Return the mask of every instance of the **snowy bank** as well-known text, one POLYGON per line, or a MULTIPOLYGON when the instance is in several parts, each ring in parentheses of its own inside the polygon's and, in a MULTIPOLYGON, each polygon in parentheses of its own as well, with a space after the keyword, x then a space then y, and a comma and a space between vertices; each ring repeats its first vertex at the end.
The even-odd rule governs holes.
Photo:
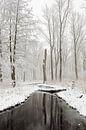
POLYGON ((67 91, 62 92, 58 93, 58 96, 65 100, 70 106, 77 109, 77 112, 78 110, 80 114, 86 116, 86 94, 85 94, 80 90, 76 88, 68 88, 67 91))
POLYGON ((33 83, 29 82, 30 83, 17 83, 17 85, 14 89, 11 85, 6 84, 8 85, 4 84, 3 86, 0 86, 0 111, 2 111, 12 107, 23 102, 33 93, 38 90, 47 90, 45 91, 50 90, 58 90, 62 88, 60 87, 54 86, 54 87, 52 86, 48 87, 50 86, 42 85, 41 83, 42 87, 40 87, 40 83, 38 86, 37 83, 33 83), (8 87, 9 86, 11 87, 8 87))
POLYGON ((15 88, 10 87, 8 88, 4 87, 6 88, 2 87, 0 89, 0 111, 2 111, 6 109, 21 103, 22 102, 24 102, 31 94, 37 90, 38 90, 38 87, 33 85, 34 86, 29 85, 26 83, 24 84, 23 82, 22 84, 18 84, 15 88))
POLYGON ((72 106, 72 107, 77 109, 77 112, 78 110, 80 114, 86 116, 86 94, 83 94, 85 93, 75 87, 74 88, 70 87, 66 86, 68 87, 64 87, 59 85, 38 84, 39 85, 35 84, 31 85, 28 83, 19 83, 15 88, 9 87, 0 87, 0 111, 6 110, 6 109, 21 103, 22 102, 23 102, 34 92, 38 90, 42 90, 47 92, 52 91, 62 90, 63 91, 58 91, 58 93, 55 93, 64 100, 71 106, 72 106))

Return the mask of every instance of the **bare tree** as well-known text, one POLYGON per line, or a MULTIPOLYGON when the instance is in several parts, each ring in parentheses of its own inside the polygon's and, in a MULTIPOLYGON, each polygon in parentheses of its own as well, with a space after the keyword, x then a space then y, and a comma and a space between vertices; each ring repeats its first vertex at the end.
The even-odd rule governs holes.
POLYGON ((48 36, 47 36, 44 34, 47 38, 50 48, 50 58, 51 72, 51 80, 55 79, 54 78, 53 65, 53 54, 55 42, 54 39, 55 41, 54 36, 54 23, 55 25, 54 21, 55 22, 53 18, 54 18, 54 17, 51 10, 46 6, 45 12, 44 13, 44 17, 46 22, 47 28, 48 36))
POLYGON ((15 68, 15 63, 16 59, 15 61, 16 53, 16 48, 17 38, 17 34, 18 28, 17 30, 18 26, 18 22, 19 10, 19 4, 20 0, 17 0, 17 5, 16 12, 15 23, 15 27, 14 40, 13 53, 13 60, 12 73, 13 86, 15 87, 16 81, 15 68))
POLYGON ((8 1, 8 6, 9 4, 10 9, 8 9, 9 13, 8 17, 9 21, 9 40, 10 46, 9 44, 10 50, 10 57, 11 71, 11 76, 13 87, 15 87, 16 83, 15 79, 16 81, 15 77, 16 79, 15 68, 15 63, 16 49, 17 35, 17 30, 18 22, 19 8, 19 0, 17 0, 17 3, 16 4, 12 2, 14 1, 9 2, 11 1, 8 1), (12 34, 12 28, 14 19, 12 15, 14 13, 15 15, 15 23, 14 38, 14 44, 12 45, 13 40, 12 42, 13 39, 12 34), (14 7, 14 11, 13 13, 12 10, 12 6, 13 4, 17 6, 16 7, 15 9, 14 7))
POLYGON ((83 24, 81 16, 77 13, 73 13, 72 15, 71 26, 71 32, 73 40, 74 55, 74 63, 75 73, 76 81, 79 77, 78 72, 78 53, 80 49, 80 45, 82 44, 85 37, 84 30, 83 31, 84 24, 83 24))
POLYGON ((55 63, 55 80, 57 80, 57 74, 59 61, 59 45, 58 38, 59 40, 58 36, 54 39, 56 39, 56 42, 54 47, 54 51, 55 63))
MULTIPOLYGON (((13 68, 12 70, 13 66, 13 61, 12 48, 12 20, 11 15, 11 11, 10 9, 9 11, 9 40, 10 46, 9 44, 10 48, 10 59, 11 71, 11 78, 13 81, 13 75, 12 77, 13 73, 13 68)), ((11 10, 11 5, 10 3, 10 8, 11 10)))
POLYGON ((2 53, 3 53, 2 46, 2 41, 3 43, 2 39, 3 40, 2 36, 3 22, 3 9, 4 11, 3 7, 3 3, 5 3, 1 0, 0 1, 1 5, 0 3, 0 82, 4 81, 3 80, 2 68, 3 66, 2 60, 3 62, 2 58, 3 60, 2 53))
POLYGON ((68 16, 69 12, 70 4, 71 0, 56 0, 58 11, 59 27, 59 46, 60 60, 60 67, 59 78, 61 82, 62 80, 62 44, 63 40, 62 42, 64 34, 66 26, 68 16))
POLYGON ((58 33, 58 19, 56 11, 56 7, 54 6, 53 5, 51 9, 50 10, 47 6, 45 12, 44 17, 46 21, 45 25, 47 25, 47 32, 48 36, 43 33, 47 40, 49 44, 50 48, 50 59, 51 73, 51 80, 54 80, 54 69, 55 71, 55 79, 57 79, 57 68, 59 61, 59 47, 58 49, 59 45, 58 40, 59 42, 58 38, 59 40, 58 33), (55 64, 55 70, 54 67, 54 62, 55 64))
POLYGON ((2 82, 2 43, 1 32, 1 28, 0 30, 0 82, 2 82))
MULTIPOLYGON (((53 12, 52 17, 52 34, 53 48, 53 53, 54 51, 53 58, 55 63, 52 63, 55 64, 55 69, 54 68, 55 72, 54 75, 55 73, 55 78, 57 81, 57 71, 59 60, 59 42, 58 29, 58 19, 56 14, 55 16, 55 11, 55 10, 51 12, 53 12)), ((53 65, 53 66, 54 66, 54 65, 53 65)))

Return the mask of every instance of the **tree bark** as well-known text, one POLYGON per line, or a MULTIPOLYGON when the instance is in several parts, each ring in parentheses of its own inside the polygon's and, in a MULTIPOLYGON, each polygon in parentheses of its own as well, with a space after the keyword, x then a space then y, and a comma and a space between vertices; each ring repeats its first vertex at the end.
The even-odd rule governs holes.
POLYGON ((44 84, 47 80, 46 71, 46 66, 47 54, 47 50, 45 49, 43 62, 43 82, 44 84))
POLYGON ((10 46, 10 59, 11 71, 11 79, 13 82, 13 63, 12 50, 12 45, 11 41, 12 39, 11 28, 11 17, 10 20, 10 32, 9 36, 10 46))
POLYGON ((16 71, 15 67, 15 63, 16 59, 15 60, 16 54, 16 49, 17 37, 17 33, 18 29, 17 28, 18 24, 18 20, 19 10, 19 0, 18 0, 17 5, 16 16, 15 29, 14 41, 13 54, 13 69, 12 67, 13 71, 12 70, 13 74, 12 72, 13 83, 13 87, 15 87, 16 83, 16 74, 15 69, 16 71))
POLYGON ((55 66, 55 79, 57 80, 58 68, 58 66, 59 58, 57 59, 58 61, 56 61, 55 66))
POLYGON ((2 59, 2 46, 1 33, 1 28, 0 30, 0 60, 1 58, 0 67, 0 82, 2 82, 2 63, 1 65, 2 59))
MULTIPOLYGON (((59 76, 59 80, 62 81, 62 25, 61 25, 60 26, 60 47, 59 51, 60 55, 60 69, 59 76)), ((60 20, 60 25, 61 23, 61 22, 60 20)))
POLYGON ((53 80, 54 79, 53 74, 53 49, 51 48, 50 52, 51 62, 50 60, 51 64, 51 80, 53 80))
MULTIPOLYGON (((55 80, 57 80, 58 63, 59 63, 59 53, 58 52, 57 53, 55 52, 55 80)), ((55 50, 56 51, 56 50, 55 50)))
POLYGON ((76 49, 76 43, 73 44, 75 44, 74 47, 74 51, 75 63, 75 72, 76 80, 78 80, 78 74, 77 61, 77 56, 76 52, 77 54, 76 49))

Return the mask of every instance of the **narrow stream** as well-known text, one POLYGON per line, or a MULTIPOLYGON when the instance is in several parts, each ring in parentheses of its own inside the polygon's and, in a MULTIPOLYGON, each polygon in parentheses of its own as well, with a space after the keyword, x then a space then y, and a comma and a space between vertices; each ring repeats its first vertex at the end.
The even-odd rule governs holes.
POLYGON ((20 106, 16 107, 16 108, 5 112, 0 114, 0 130, 86 130, 86 120, 84 117, 80 116, 78 112, 69 107, 63 100, 58 98, 58 97, 44 93, 40 93, 39 92, 35 93, 30 97, 29 98, 25 103, 20 106))

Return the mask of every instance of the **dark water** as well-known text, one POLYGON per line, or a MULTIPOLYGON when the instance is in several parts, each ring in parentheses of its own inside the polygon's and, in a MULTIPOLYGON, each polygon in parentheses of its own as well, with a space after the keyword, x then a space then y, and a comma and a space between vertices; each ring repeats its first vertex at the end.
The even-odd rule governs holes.
POLYGON ((0 130, 86 130, 86 119, 78 114, 79 113, 75 112, 77 111, 70 108, 69 107, 65 102, 58 98, 54 96, 49 95, 44 93, 34 93, 28 100, 27 102, 22 105, 18 107, 7 112, 1 113, 0 116, 0 130))

